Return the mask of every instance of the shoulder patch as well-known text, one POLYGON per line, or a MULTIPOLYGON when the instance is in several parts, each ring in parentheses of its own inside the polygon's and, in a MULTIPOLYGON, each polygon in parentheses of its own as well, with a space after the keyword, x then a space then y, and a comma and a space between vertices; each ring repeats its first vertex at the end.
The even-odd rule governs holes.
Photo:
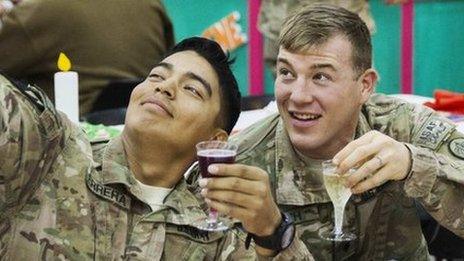
POLYGON ((453 124, 437 117, 431 117, 423 124, 418 132, 413 139, 416 145, 434 150, 437 149, 455 128, 453 124))
POLYGON ((464 159, 464 138, 455 138, 457 139, 453 139, 449 144, 449 149, 452 154, 457 157, 461 159, 464 159))

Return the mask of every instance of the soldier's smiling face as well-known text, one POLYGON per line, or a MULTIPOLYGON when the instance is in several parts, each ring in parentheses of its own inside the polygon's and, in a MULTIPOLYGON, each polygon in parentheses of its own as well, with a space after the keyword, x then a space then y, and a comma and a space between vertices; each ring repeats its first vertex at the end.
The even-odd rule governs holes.
POLYGON ((137 133, 144 133, 163 140, 166 145, 179 149, 188 149, 193 151, 197 142, 209 139, 217 129, 217 119, 220 109, 219 80, 211 65, 202 57, 193 51, 182 51, 169 56, 153 68, 146 80, 137 86, 132 93, 126 116, 126 128, 135 129, 137 133))
POLYGON ((298 53, 293 53, 280 47, 276 69, 277 73, 275 84, 275 92, 278 108, 292 143, 299 151, 312 158, 330 158, 353 137, 361 106, 368 98, 371 91, 366 84, 364 74, 358 75, 353 68, 352 57, 352 48, 350 42, 341 36, 334 36, 325 43, 308 49, 298 53))

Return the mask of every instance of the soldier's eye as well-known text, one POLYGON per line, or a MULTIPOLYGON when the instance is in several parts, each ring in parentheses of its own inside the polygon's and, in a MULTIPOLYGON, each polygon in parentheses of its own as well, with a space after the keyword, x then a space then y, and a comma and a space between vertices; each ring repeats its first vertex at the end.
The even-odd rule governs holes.
POLYGON ((280 68, 278 71, 278 75, 281 79, 285 80, 294 79, 295 77, 291 71, 286 68, 280 68))

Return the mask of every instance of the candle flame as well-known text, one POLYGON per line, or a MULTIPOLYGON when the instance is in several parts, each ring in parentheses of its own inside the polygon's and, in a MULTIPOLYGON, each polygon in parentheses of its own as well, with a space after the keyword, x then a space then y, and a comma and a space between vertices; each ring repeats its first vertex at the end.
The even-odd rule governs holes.
POLYGON ((60 52, 59 57, 57 63, 57 67, 58 65, 59 70, 64 71, 69 71, 71 68, 71 62, 67 56, 62 52, 60 52))

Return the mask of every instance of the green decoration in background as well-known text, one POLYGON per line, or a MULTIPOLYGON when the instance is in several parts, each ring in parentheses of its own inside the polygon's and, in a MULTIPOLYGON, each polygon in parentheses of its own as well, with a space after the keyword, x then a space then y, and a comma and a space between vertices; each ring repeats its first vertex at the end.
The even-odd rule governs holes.
POLYGON ((121 134, 121 130, 117 128, 113 127, 105 126, 101 124, 97 125, 90 124, 86 122, 80 124, 81 127, 86 134, 90 141, 113 138, 121 134))

